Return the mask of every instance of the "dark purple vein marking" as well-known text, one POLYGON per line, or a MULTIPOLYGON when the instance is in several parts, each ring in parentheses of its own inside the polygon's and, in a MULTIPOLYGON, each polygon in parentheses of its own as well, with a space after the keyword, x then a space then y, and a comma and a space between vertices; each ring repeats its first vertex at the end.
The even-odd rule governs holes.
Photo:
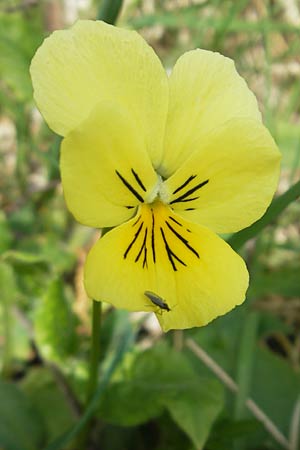
POLYGON ((137 239, 141 231, 143 226, 143 222, 142 222, 139 227, 136 233, 135 234, 133 239, 127 248, 123 256, 123 257, 125 260, 130 250, 137 239))
POLYGON ((174 195, 175 194, 181 190, 185 187, 195 178, 196 178, 197 175, 193 175, 191 176, 181 185, 176 189, 174 190, 172 194, 174 195))
MULTIPOLYGON (((148 230, 146 227, 145 232, 143 242, 140 250, 135 260, 136 263, 139 259, 144 249, 146 252, 147 248, 146 250, 146 243, 148 230)), ((145 256, 147 255, 144 255, 144 263, 145 261, 145 256)), ((144 268, 144 264, 143 262, 143 266, 144 268)))
POLYGON ((133 226, 135 226, 139 221, 141 218, 141 214, 137 219, 132 225, 133 226))
POLYGON ((164 242, 168 258, 171 264, 174 271, 177 271, 177 268, 173 259, 173 258, 183 265, 186 266, 186 264, 171 250, 165 236, 163 229, 160 227, 161 234, 164 242))
POLYGON ((169 222, 165 221, 167 222, 165 222, 167 226, 181 242, 192 252, 199 258, 200 258, 199 254, 198 253, 189 243, 187 239, 186 239, 182 236, 171 226, 169 222))
POLYGON ((169 216, 169 219, 176 223, 178 225, 182 227, 183 225, 171 216, 169 216))
POLYGON ((138 175, 134 170, 135 169, 131 169, 131 171, 140 187, 142 188, 142 190, 146 192, 146 189, 144 185, 138 175))
POLYGON ((152 216, 152 226, 151 237, 151 241, 152 255, 153 261, 155 264, 156 260, 155 245, 154 228, 155 224, 154 219, 154 215, 153 210, 151 210, 152 216))
POLYGON ((208 178, 207 180, 204 181, 200 183, 193 188, 192 188, 186 192, 176 199, 173 200, 169 203, 171 204, 180 202, 185 201, 184 199, 195 192, 196 191, 201 188, 209 182, 208 178))
POLYGON ((117 175, 130 192, 142 203, 144 202, 144 200, 143 198, 130 184, 116 169, 115 171, 117 175))

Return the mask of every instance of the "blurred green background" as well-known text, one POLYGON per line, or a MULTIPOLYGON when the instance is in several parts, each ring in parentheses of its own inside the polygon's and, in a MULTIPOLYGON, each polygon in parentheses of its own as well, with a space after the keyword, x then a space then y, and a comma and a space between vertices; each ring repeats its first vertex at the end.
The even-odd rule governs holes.
MULTIPOLYGON (((95 232, 76 223, 66 209, 61 189, 58 164, 60 139, 49 130, 34 105, 28 69, 32 56, 45 37, 53 30, 68 27, 79 18, 98 18, 109 3, 89 0, 0 0, 0 344, 0 448, 4 450, 70 449, 133 450, 236 450, 299 449, 300 401, 300 200, 291 203, 280 216, 240 250, 249 267, 251 282, 247 300, 242 306, 204 328, 162 334, 154 316, 150 314, 130 314, 104 307, 101 341, 101 379, 108 379, 96 398, 97 408, 93 424, 84 438, 75 430, 82 419, 87 383, 91 305, 83 289, 82 272, 85 255, 96 238, 95 232), (212 368, 223 369, 239 386, 238 393, 231 392, 222 373, 214 374, 212 368), (264 412, 274 429, 265 429, 265 418, 249 409, 249 399, 264 412), (213 360, 212 364, 192 351, 196 344, 213 360), (55 439, 68 429, 75 433, 61 444, 55 439), (116 351, 119 356, 118 364, 109 372, 116 351), (119 348, 125 338, 126 346, 119 348)), ((264 121, 278 144, 283 156, 279 195, 300 179, 300 6, 298 0, 189 0, 126 0, 116 24, 138 30, 154 48, 168 70, 183 52, 198 47, 217 51, 234 59, 238 70, 258 98, 264 121)))

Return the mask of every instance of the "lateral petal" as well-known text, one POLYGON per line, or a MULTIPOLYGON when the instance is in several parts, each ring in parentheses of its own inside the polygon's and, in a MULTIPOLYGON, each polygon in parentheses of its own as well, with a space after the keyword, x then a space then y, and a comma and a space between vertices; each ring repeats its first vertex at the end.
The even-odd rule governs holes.
POLYGON ((209 228, 218 233, 226 233, 235 232, 248 226, 263 215, 271 201, 277 186, 279 175, 281 157, 276 145, 267 129, 259 121, 248 119, 232 119, 222 126, 203 137, 197 144, 197 150, 164 184, 164 198, 177 213, 189 220, 194 221, 209 228))
POLYGON ((77 128, 69 133, 62 143, 60 167, 65 199, 69 209, 78 221, 86 225, 94 227, 109 227, 118 225, 133 216, 138 205, 151 197, 158 180, 145 147, 143 137, 127 110, 120 109, 118 105, 100 103, 94 109, 88 118, 81 123, 77 128))

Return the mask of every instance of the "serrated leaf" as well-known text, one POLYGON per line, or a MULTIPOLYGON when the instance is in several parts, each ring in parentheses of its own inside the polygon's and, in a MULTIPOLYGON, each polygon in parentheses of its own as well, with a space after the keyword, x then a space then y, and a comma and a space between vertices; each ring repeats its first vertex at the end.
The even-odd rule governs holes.
POLYGON ((41 300, 34 317, 34 325, 37 344, 42 354, 46 359, 59 361, 74 352, 77 341, 76 331, 75 329, 77 321, 69 302, 65 292, 62 280, 56 279, 50 283, 45 297, 41 300))
POLYGON ((44 436, 43 422, 37 412, 22 392, 14 385, 8 382, 0 381, 0 447, 6 450, 35 450, 42 447, 44 436))

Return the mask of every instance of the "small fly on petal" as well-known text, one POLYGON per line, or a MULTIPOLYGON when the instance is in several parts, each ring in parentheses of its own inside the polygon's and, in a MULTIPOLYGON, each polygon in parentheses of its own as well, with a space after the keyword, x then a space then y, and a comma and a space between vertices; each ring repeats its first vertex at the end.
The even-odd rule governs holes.
POLYGON ((152 303, 162 309, 162 310, 171 311, 171 310, 168 305, 161 297, 154 293, 150 291, 145 291, 144 294, 152 303))

